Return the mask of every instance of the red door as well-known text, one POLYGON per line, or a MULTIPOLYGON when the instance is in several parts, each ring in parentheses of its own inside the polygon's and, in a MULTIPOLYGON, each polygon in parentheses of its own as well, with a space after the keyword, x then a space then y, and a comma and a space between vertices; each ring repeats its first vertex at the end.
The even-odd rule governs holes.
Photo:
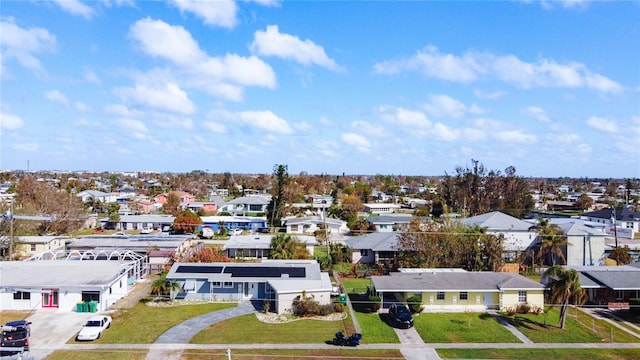
POLYGON ((45 308, 58 308, 58 300, 59 294, 58 289, 43 289, 42 292, 42 307, 45 308))

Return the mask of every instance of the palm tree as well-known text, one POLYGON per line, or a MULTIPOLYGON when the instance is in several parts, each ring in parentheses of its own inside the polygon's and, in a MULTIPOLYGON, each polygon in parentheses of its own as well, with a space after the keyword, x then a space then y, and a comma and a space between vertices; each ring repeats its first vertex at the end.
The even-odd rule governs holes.
POLYGON ((165 293, 167 288, 165 276, 161 276, 161 277, 153 281, 151 285, 151 294, 155 294, 155 295, 159 296, 165 293))
POLYGON ((174 280, 168 280, 170 281, 165 281, 166 290, 170 293, 170 299, 174 299, 178 293, 182 292, 182 287, 178 281, 174 280))
POLYGON ((568 244, 567 237, 559 227, 557 224, 550 224, 550 219, 540 219, 540 225, 538 226, 538 230, 540 241, 540 249, 538 254, 538 258, 541 264, 550 258, 551 266, 556 265, 556 259, 559 258, 562 260, 562 265, 566 265, 566 259, 563 252, 563 247, 568 244))
POLYGON ((578 271, 571 269, 567 269, 558 265, 554 265, 546 270, 542 277, 542 281, 549 289, 549 299, 552 304, 560 305, 560 328, 564 330, 568 306, 571 303, 578 305, 584 304, 587 298, 585 290, 581 288, 578 271))

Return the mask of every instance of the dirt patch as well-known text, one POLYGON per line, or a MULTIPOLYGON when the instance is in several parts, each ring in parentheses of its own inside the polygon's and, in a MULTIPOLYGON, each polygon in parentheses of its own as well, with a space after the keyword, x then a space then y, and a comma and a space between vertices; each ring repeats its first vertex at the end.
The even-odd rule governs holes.
POLYGON ((344 319, 348 316, 345 312, 341 313, 335 313, 324 316, 300 317, 296 317, 292 315, 288 314, 265 313, 259 312, 255 316, 262 322, 275 324, 280 323, 284 323, 301 320, 310 320, 333 321, 339 321, 344 319))

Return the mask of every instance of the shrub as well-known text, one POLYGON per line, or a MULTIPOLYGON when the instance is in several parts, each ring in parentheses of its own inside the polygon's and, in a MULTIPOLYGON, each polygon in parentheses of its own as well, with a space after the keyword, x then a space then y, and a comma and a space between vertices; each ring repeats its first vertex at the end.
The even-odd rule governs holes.
POLYGON ((368 308, 370 312, 376 312, 380 309, 381 305, 381 297, 376 295, 371 295, 367 297, 368 304, 368 308))
POLYGON ((407 298, 408 307, 413 314, 419 313, 422 311, 423 307, 421 301, 421 297, 417 295, 414 295, 407 298))
POLYGON ((334 303, 333 306, 335 312, 340 313, 344 312, 343 304, 341 303, 334 303))

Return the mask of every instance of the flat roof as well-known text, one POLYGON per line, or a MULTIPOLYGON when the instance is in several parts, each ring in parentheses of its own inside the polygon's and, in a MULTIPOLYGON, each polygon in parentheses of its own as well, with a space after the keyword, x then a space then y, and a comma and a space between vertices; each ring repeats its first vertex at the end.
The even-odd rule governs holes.
POLYGON ((112 261, 72 261, 53 260, 49 261, 8 261, 0 262, 0 288, 25 288, 88 287, 96 288, 109 286, 125 272, 130 265, 126 262, 112 261))
POLYGON ((503 272, 413 272, 411 273, 392 273, 386 276, 372 276, 371 279, 373 284, 377 291, 383 292, 400 291, 406 292, 417 291, 498 291, 507 289, 512 290, 543 290, 545 286, 532 280, 518 274, 503 272))

